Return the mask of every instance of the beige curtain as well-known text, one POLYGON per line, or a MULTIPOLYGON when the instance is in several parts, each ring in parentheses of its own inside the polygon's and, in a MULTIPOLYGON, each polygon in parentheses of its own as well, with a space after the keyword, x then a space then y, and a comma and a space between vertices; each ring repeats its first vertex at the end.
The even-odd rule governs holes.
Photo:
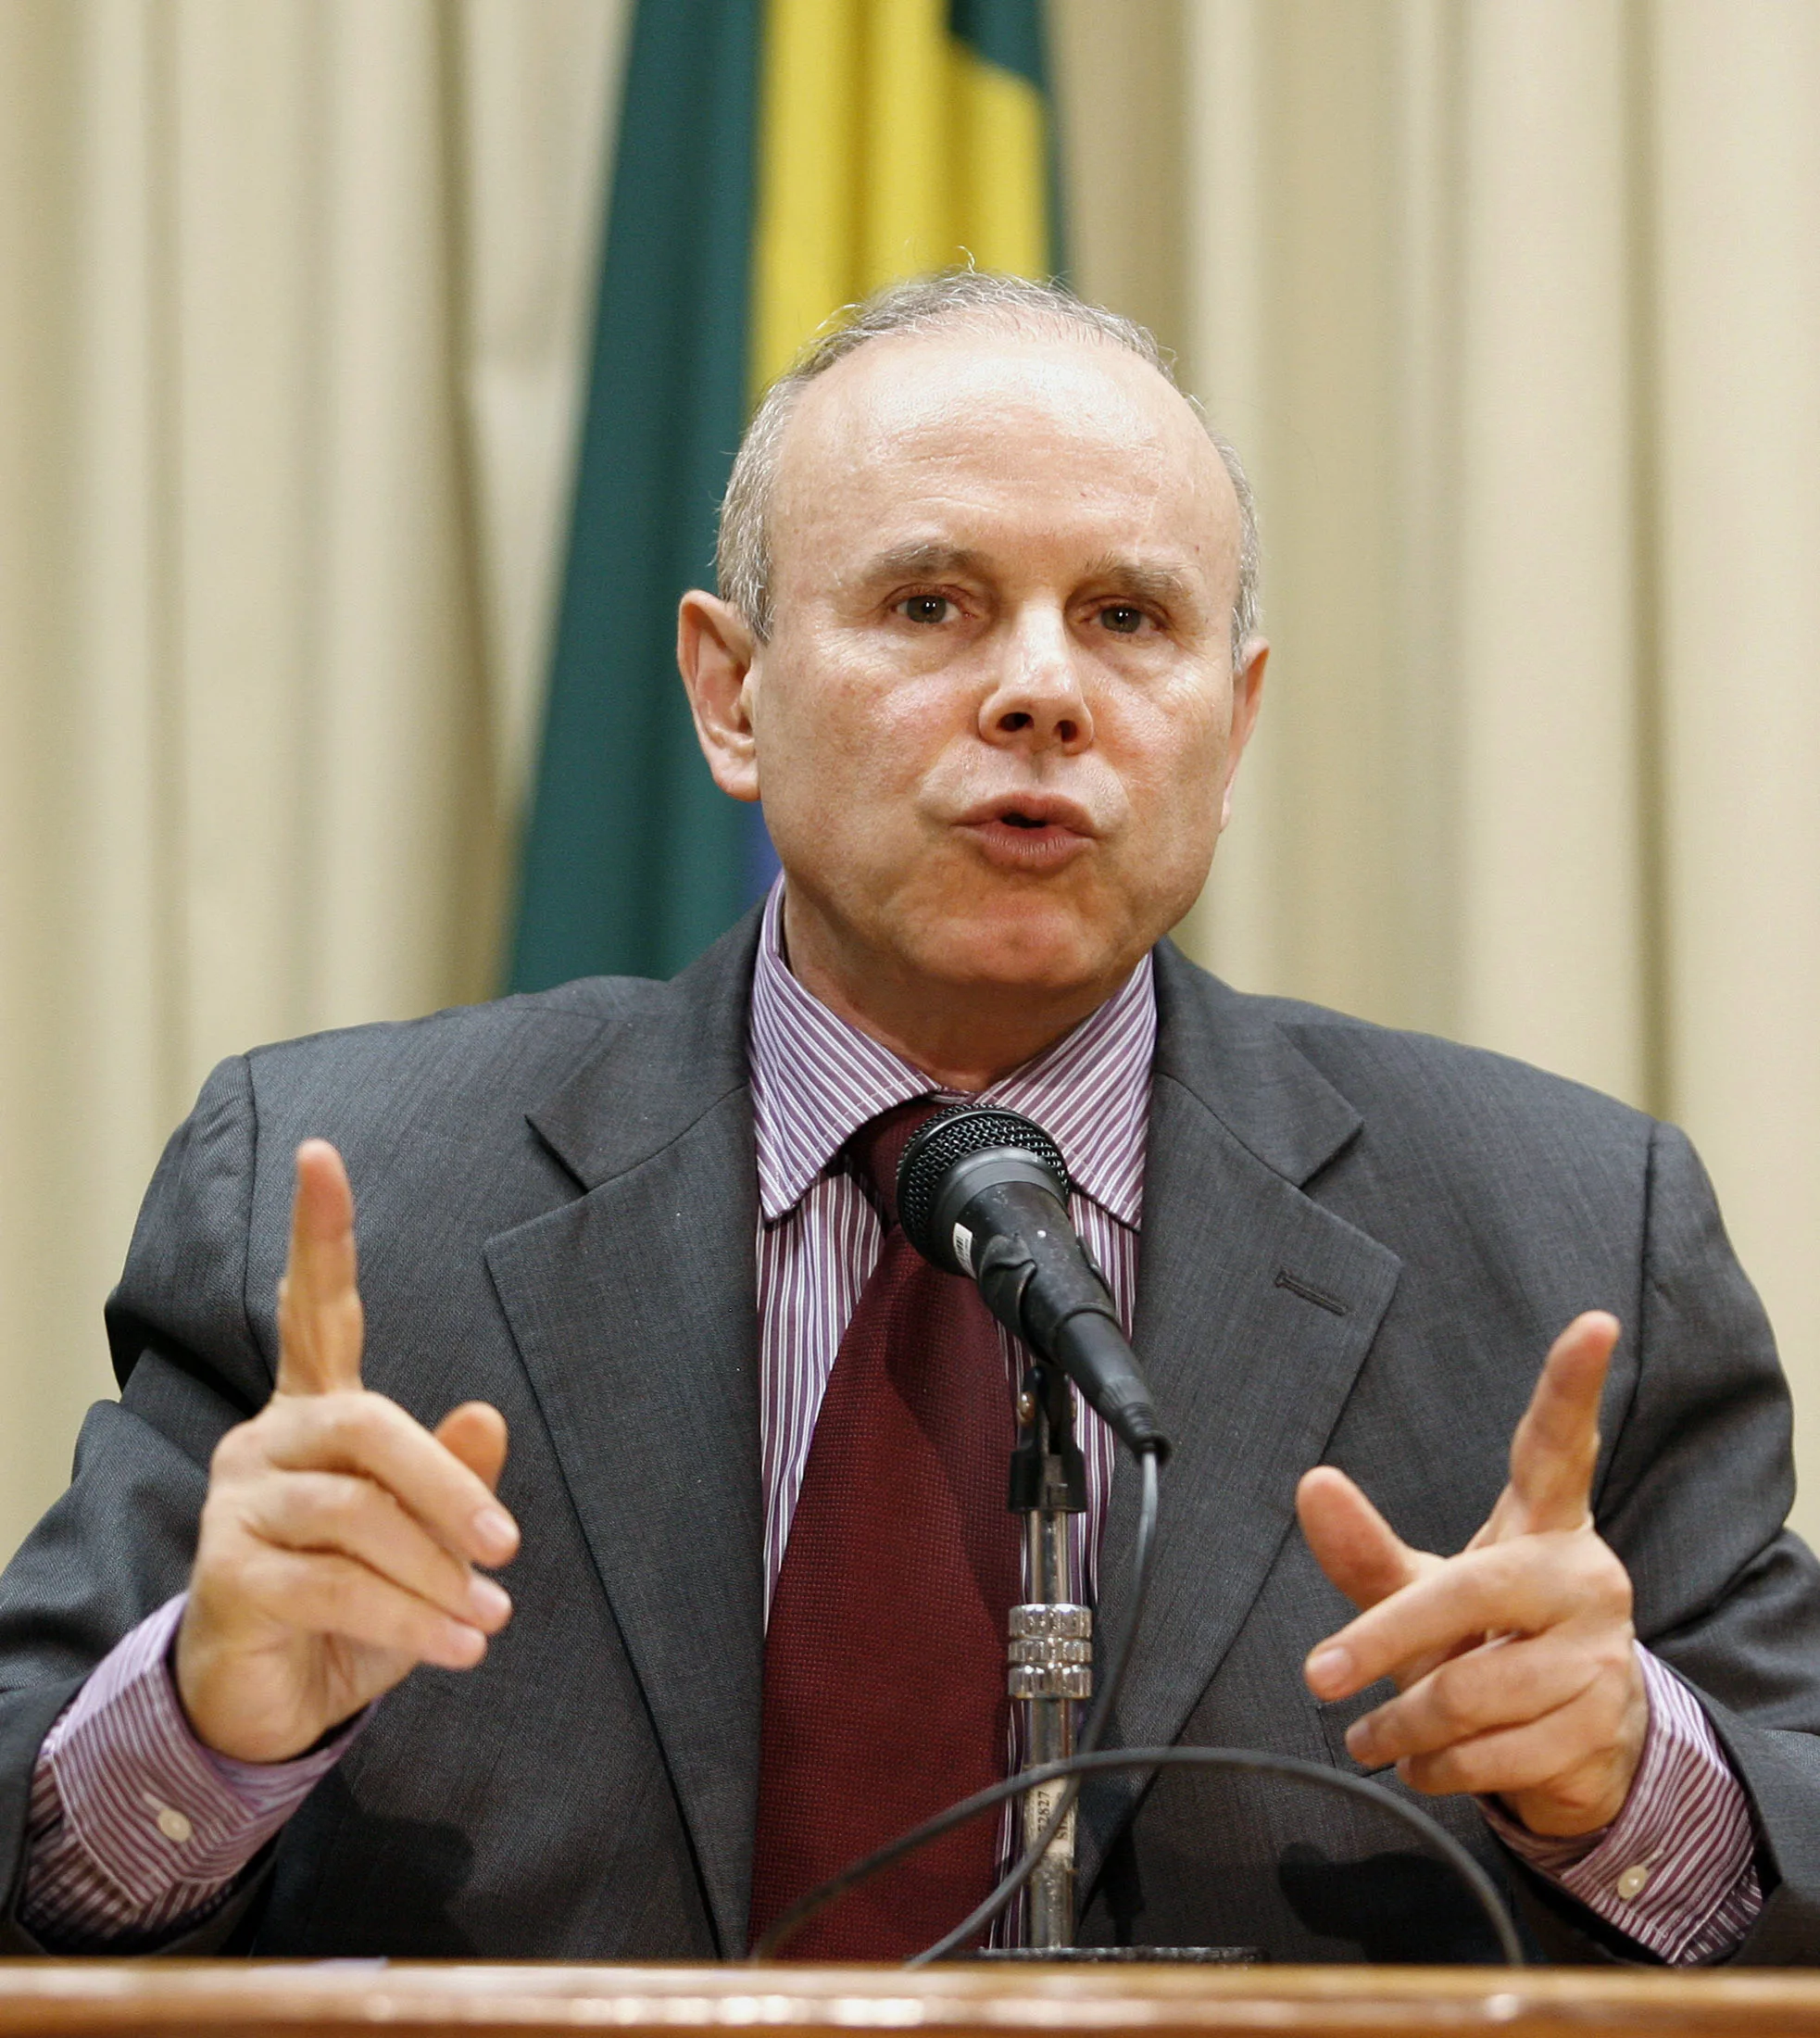
POLYGON ((507 839, 528 737, 576 410, 622 0, 10 0, 0 10, 0 1547, 8 1547, 62 1486, 82 1408, 109 1386, 97 1315, 157 1149, 214 1059, 259 1040, 483 996, 493 976, 507 839))
MULTIPOLYGON (((1083 284, 1153 317, 1256 472, 1265 536, 1267 628, 1275 647, 1261 736, 1191 943, 1232 979, 1492 1046, 1581 1079, 1685 1124, 1713 1168, 1738 1249, 1771 1305, 1796 1391, 1802 1463, 1820 1462, 1820 4, 1808 0, 1138 0, 1119 15, 1063 0, 1083 284), (1185 79, 1172 123, 1156 82, 1185 79)), ((1820 1531, 1820 1493, 1807 1494, 1796 1519, 1820 1531)))
MULTIPOLYGON (((1264 730, 1191 943, 1231 977, 1520 1053, 1680 1119, 1700 1141, 1784 1338, 1811 1465, 1820 1456, 1820 1097, 1809 1023, 1820 981, 1820 0, 1053 0, 1072 233, 1083 287, 1153 321, 1252 463, 1261 497, 1274 667, 1264 730)), ((58 1490, 80 1408, 107 1384, 96 1317, 156 1150, 212 1059, 262 1038, 427 1008, 485 988, 540 672, 593 274, 600 169, 626 0, 10 0, 0 11, 0 1545, 58 1490)))

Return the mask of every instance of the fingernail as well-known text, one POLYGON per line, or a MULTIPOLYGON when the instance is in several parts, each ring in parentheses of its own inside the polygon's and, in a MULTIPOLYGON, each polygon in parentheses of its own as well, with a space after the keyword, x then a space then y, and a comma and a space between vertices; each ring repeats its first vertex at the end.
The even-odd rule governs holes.
POLYGON ((1364 1761, 1370 1755, 1374 1739, 1374 1733, 1368 1718, 1361 1718, 1346 1731, 1345 1742, 1348 1751, 1356 1760, 1364 1761))
POLYGON ((1305 1667, 1305 1675, 1310 1686, 1318 1692, 1336 1693, 1350 1678, 1354 1667, 1349 1651, 1342 1647, 1329 1645, 1319 1648, 1310 1656, 1305 1667))
POLYGON ((510 1516, 500 1507, 488 1506, 478 1510, 473 1519, 474 1532, 483 1554, 493 1561, 500 1561, 513 1554, 519 1542, 518 1530, 510 1516))
POLYGON ((511 1601, 509 1595, 491 1579, 478 1576, 470 1580, 469 1598, 474 1613, 489 1629, 504 1622, 511 1613, 511 1601))
POLYGON ((487 1643, 485 1635, 478 1629, 464 1623, 450 1619, 446 1624, 448 1650, 447 1668, 468 1668, 476 1666, 485 1655, 487 1643))

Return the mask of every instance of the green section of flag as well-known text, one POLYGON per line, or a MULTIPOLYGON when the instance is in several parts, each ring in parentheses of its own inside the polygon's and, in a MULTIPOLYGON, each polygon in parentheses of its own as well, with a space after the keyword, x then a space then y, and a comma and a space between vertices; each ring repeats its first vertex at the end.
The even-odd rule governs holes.
POLYGON ((666 976, 685 965, 747 904, 761 836, 756 809, 732 801, 712 785, 694 736, 674 661, 676 602, 689 585, 711 585, 716 510, 744 421, 760 0, 639 0, 629 49, 587 408, 539 765, 523 847, 510 988, 523 991, 602 971, 666 976))
POLYGON ((1041 91, 1048 91, 1041 0, 948 0, 948 31, 983 58, 1028 80, 1041 91))

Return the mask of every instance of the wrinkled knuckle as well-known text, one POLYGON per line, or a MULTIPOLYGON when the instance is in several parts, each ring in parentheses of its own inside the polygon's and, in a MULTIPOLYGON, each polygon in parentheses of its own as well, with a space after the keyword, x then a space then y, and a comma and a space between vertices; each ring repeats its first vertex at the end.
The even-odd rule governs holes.
POLYGON ((1446 1731, 1456 1733, 1473 1725, 1474 1712, 1462 1683, 1459 1678, 1438 1673, 1433 1680, 1429 1696, 1429 1708, 1437 1726, 1446 1731))
POLYGON ((373 1398, 358 1390, 337 1392, 319 1398, 325 1432, 337 1449, 349 1456, 361 1456, 378 1439, 383 1430, 377 1412, 369 1404, 373 1398))
POLYGON ((1456 1766, 1450 1754, 1411 1756, 1398 1766, 1400 1778, 1412 1788, 1426 1795, 1445 1794, 1463 1787, 1452 1780, 1456 1766))
POLYGON ((1434 1758, 1434 1788, 1437 1792, 1484 1794, 1497 1788, 1496 1757, 1475 1743, 1469 1742, 1445 1750, 1434 1758))
POLYGON ((1633 1609, 1634 1596, 1632 1584, 1627 1571, 1613 1553, 1605 1550, 1595 1575, 1596 1586, 1602 1604, 1611 1615, 1628 1623, 1633 1609))
POLYGON ((366 1513, 365 1498, 360 1480, 343 1478, 324 1478, 313 1488, 312 1495, 315 1510, 325 1525, 342 1531, 351 1530, 359 1527, 366 1513))
POLYGON ((317 1514, 318 1475, 298 1468, 271 1466, 252 1497, 258 1518, 282 1524, 291 1524, 317 1514))
POLYGON ((1484 1552, 1479 1572, 1482 1592, 1487 1601, 1500 1601, 1525 1581, 1534 1558, 1533 1551, 1525 1546, 1532 1539, 1522 1538, 1491 1546, 1484 1552))
POLYGON ((394 1435, 405 1415, 398 1404, 386 1396, 368 1389, 350 1390, 347 1396, 362 1435, 376 1443, 394 1435))

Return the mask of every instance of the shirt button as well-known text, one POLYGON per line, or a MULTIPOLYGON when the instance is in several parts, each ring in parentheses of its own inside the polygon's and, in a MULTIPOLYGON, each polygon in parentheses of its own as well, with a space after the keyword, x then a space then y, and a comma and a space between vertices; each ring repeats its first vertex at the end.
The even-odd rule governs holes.
POLYGON ((156 1822, 160 1832, 174 1844, 184 1844, 194 1836, 192 1821, 182 1811, 170 1806, 165 1806, 158 1811, 156 1822))
POLYGON ((1642 1893, 1650 1878, 1649 1867, 1639 1864, 1626 1868, 1618 1877, 1615 1884, 1617 1894, 1626 1901, 1634 1899, 1642 1893))

